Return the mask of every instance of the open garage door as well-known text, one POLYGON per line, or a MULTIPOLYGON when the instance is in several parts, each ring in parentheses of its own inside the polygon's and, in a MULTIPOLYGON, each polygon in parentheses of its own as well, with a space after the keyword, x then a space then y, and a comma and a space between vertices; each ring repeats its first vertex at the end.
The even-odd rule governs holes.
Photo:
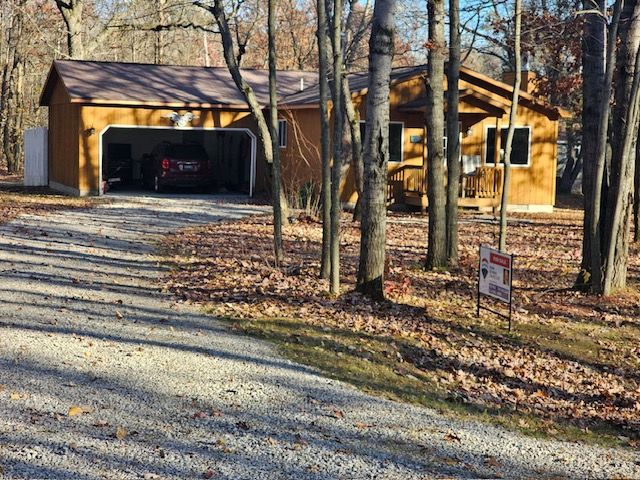
POLYGON ((163 186, 199 187, 208 186, 220 192, 233 192, 253 194, 255 183, 256 161, 256 137, 250 130, 229 128, 194 128, 184 129, 161 127, 110 125, 101 132, 100 151, 100 167, 103 192, 109 188, 119 189, 140 188, 159 188, 159 180, 163 186))

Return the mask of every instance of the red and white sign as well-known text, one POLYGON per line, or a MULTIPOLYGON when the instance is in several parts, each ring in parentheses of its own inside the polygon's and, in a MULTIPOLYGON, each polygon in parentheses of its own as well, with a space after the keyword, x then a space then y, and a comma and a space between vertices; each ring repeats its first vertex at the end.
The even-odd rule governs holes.
POLYGON ((511 303, 512 277, 512 267, 513 259, 512 255, 503 253, 484 245, 480 245, 480 259, 479 282, 478 286, 480 294, 488 296, 505 303, 511 303))

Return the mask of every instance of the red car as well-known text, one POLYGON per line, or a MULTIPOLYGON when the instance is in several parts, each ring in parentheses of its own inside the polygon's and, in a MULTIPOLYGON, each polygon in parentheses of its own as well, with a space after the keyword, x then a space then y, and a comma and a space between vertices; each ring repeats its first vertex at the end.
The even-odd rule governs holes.
POLYGON ((145 185, 156 191, 161 191, 166 187, 188 187, 211 188, 214 184, 214 166, 202 145, 196 144, 163 142, 157 145, 150 154, 144 156, 142 163, 142 178, 145 185))

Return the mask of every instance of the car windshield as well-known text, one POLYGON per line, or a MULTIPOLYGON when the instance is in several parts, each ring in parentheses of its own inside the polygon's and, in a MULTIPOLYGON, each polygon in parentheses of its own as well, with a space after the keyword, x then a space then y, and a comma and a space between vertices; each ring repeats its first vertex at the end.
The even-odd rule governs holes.
POLYGON ((202 146, 198 145, 172 145, 168 151, 169 156, 175 159, 201 159, 206 158, 206 154, 202 146))

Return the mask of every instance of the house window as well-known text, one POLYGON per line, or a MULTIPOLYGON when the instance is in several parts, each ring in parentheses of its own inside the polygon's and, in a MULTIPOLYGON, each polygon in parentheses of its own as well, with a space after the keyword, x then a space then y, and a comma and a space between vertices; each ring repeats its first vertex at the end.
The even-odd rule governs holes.
MULTIPOLYGON (((511 156, 511 164, 518 166, 530 166, 530 127, 515 127, 511 156)), ((496 139, 495 137, 496 127, 487 127, 485 146, 485 164, 494 164, 495 154, 495 147, 496 139)), ((501 127, 500 150, 500 162, 503 163, 503 157, 508 129, 507 127, 501 127)))
MULTIPOLYGON (((404 124, 402 122, 389 122, 389 162, 395 162, 397 163, 402 162, 403 158, 404 124)), ((366 122, 361 120, 360 125, 361 138, 364 143, 366 132, 366 122)))
POLYGON ((286 148, 287 146, 287 121, 281 118, 278 122, 278 144, 280 148, 286 148))
MULTIPOLYGON (((446 124, 444 128, 443 145, 443 155, 445 167, 447 164, 447 159, 448 151, 447 153, 448 145, 448 137, 446 124)), ((459 159, 463 158, 462 157, 462 141, 463 137, 462 130, 462 122, 459 122, 458 126, 459 136, 459 159)))

